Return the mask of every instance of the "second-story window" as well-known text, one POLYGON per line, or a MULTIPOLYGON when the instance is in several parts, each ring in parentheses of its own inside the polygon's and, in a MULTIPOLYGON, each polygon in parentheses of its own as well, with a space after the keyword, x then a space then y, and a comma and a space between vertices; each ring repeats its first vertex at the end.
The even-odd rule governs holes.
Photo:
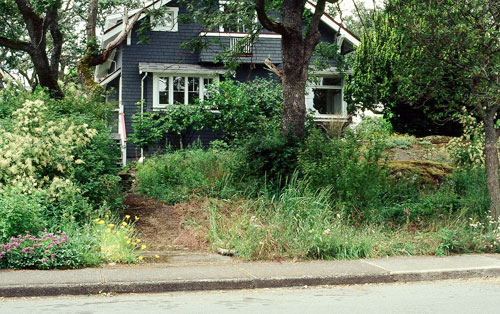
POLYGON ((178 7, 169 7, 163 9, 166 11, 162 12, 161 17, 151 17, 152 20, 151 23, 153 26, 152 31, 159 31, 178 32, 178 23, 177 19, 178 15, 178 7))

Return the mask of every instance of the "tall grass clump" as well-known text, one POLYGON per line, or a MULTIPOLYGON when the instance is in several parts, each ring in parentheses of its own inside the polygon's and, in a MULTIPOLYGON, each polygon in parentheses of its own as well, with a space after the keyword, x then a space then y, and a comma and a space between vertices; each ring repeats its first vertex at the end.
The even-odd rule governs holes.
POLYGON ((221 201, 213 201, 209 208, 211 216, 210 237, 214 246, 234 250, 239 257, 251 260, 261 259, 298 258, 333 259, 344 258, 361 258, 370 255, 371 245, 369 238, 358 235, 354 228, 347 226, 344 222, 341 214, 333 207, 328 188, 312 193, 306 183, 299 181, 294 178, 276 198, 261 197, 245 201, 236 201, 228 203, 221 201))
POLYGON ((188 200, 192 195, 207 196, 216 195, 224 190, 228 185, 227 183, 230 179, 231 160, 232 156, 231 151, 222 151, 215 149, 205 150, 196 148, 192 149, 181 150, 159 156, 155 156, 149 159, 144 164, 137 166, 136 175, 138 182, 137 190, 142 194, 151 197, 170 203, 174 203, 188 200))

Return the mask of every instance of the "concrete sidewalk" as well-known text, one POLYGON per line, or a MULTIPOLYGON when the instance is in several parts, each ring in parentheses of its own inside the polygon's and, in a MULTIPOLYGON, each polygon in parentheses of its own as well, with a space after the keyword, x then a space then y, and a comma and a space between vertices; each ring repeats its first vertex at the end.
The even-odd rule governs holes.
POLYGON ((36 270, 0 270, 0 297, 75 295, 107 293, 143 293, 177 291, 235 289, 269 288, 299 286, 363 284, 368 283, 384 283, 500 276, 500 254, 465 255, 444 257, 397 257, 343 261, 285 262, 242 262, 228 257, 206 254, 173 256, 167 263, 135 265, 131 266, 116 265, 93 269, 40 271, 36 270))

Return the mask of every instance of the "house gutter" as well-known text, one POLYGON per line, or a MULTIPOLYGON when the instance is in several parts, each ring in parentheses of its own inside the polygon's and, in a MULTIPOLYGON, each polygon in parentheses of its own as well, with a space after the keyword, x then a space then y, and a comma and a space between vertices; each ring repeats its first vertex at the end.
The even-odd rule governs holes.
MULTIPOLYGON (((149 72, 145 72, 145 73, 141 80, 141 99, 140 106, 141 120, 141 124, 142 122, 142 118, 144 111, 144 81, 147 77, 149 72)), ((144 155, 143 148, 141 148, 141 153, 140 162, 142 163, 144 160, 144 155)))

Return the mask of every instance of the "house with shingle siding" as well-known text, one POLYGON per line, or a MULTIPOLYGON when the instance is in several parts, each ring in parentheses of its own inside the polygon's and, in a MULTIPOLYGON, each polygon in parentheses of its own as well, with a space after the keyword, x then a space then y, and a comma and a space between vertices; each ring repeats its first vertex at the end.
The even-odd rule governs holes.
MULTIPOLYGON (((115 48, 106 62, 96 67, 95 80, 107 90, 114 91, 108 95, 108 101, 117 101, 115 137, 122 147, 122 163, 138 158, 138 154, 134 144, 127 141, 127 136, 132 133, 132 116, 139 111, 160 111, 168 106, 179 104, 189 105, 196 98, 203 99, 206 95, 207 86, 219 82, 223 74, 229 71, 218 63, 214 63, 223 46, 231 48, 248 35, 243 29, 226 29, 222 26, 216 30, 206 30, 197 24, 183 24, 178 17, 189 12, 174 0, 158 0, 148 6, 155 8, 162 8, 164 19, 155 25, 147 35, 147 43, 141 43, 138 31, 139 23, 136 23, 123 42, 115 48), (180 48, 183 43, 200 36, 210 39, 218 39, 210 42, 202 51, 193 52, 180 48)), ((331 67, 318 73, 318 79, 314 86, 308 88, 306 102, 307 109, 313 112, 315 120, 347 119, 346 104, 343 99, 344 77, 336 70, 335 63, 331 67)), ((240 64, 234 77, 235 80, 244 81, 257 77, 268 77, 269 73, 263 61, 267 59, 280 68, 282 62, 281 49, 281 35, 263 29, 252 44, 243 47, 243 54, 238 56, 240 64)), ((351 52, 360 43, 357 38, 328 15, 324 13, 319 26, 322 41, 329 43, 337 42, 343 54, 351 52)), ((120 35, 123 29, 122 14, 108 15, 102 41, 103 47, 120 35)), ((203 143, 207 143, 216 137, 209 129, 194 134, 203 143)), ((136 14, 143 14, 139 19, 148 17, 141 10, 129 12, 129 20, 136 14)), ((314 3, 306 2, 306 8, 314 11, 314 3)))

